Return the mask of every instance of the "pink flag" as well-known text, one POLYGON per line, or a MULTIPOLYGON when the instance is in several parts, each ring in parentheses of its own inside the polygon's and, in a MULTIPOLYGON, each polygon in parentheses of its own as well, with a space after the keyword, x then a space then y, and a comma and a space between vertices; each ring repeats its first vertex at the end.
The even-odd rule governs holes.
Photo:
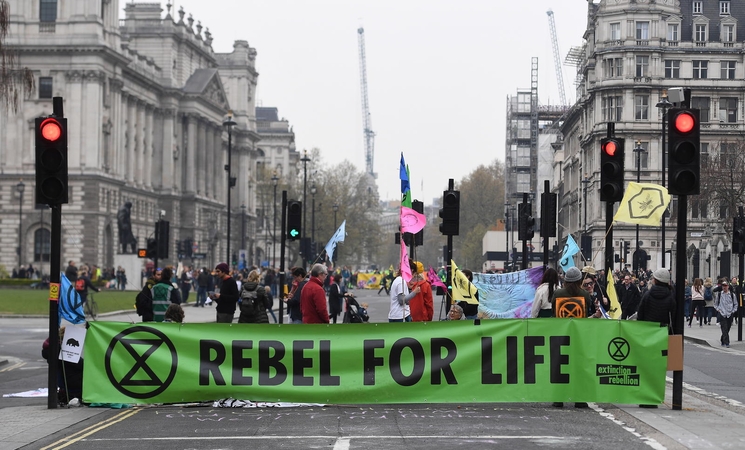
POLYGON ((429 281, 431 285, 436 286, 442 287, 443 289, 447 290, 447 288, 431 266, 430 265, 428 272, 428 281, 429 281))
POLYGON ((422 230, 426 224, 426 217, 422 214, 408 207, 402 206, 401 209, 400 214, 401 232, 403 232, 415 234, 422 230))
POLYGON ((401 245, 400 269, 401 275, 404 281, 408 283, 412 277, 411 269, 409 265, 409 260, 408 253, 406 245, 402 241, 401 245))

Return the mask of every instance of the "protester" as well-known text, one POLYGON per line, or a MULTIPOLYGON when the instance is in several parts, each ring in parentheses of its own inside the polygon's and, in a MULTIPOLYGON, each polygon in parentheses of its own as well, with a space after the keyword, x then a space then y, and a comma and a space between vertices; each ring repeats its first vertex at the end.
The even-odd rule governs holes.
POLYGON ((293 277, 292 288, 287 296, 284 300, 287 304, 287 310, 291 323, 295 324, 299 324, 303 323, 301 305, 301 292, 307 282, 305 279, 306 277, 306 271, 301 267, 296 267, 291 270, 293 277))
POLYGON ((323 286, 323 281, 328 275, 326 266, 322 264, 316 264, 311 268, 310 279, 302 289, 300 302, 302 314, 302 320, 304 324, 329 323, 329 317, 325 293, 323 286))
POLYGON ((277 318, 273 310, 274 303, 274 299, 272 293, 272 287, 268 286, 264 286, 265 291, 266 305, 266 309, 273 319, 274 323, 278 323, 277 318))
POLYGON ((236 282, 230 275, 230 270, 227 264, 223 262, 218 264, 215 269, 215 274, 218 279, 219 287, 219 293, 217 289, 209 297, 217 303, 216 310, 216 323, 232 323, 234 316, 239 295, 239 293, 236 282))
MULTIPOLYGON (((478 304, 469 303, 465 300, 461 300, 456 304, 460 306, 466 319, 473 320, 478 318, 478 304)), ((473 274, 471 270, 467 269, 463 269, 462 272, 465 275, 469 282, 473 282, 473 274)), ((478 290, 475 294, 477 302, 479 299, 478 290)))
POLYGON ((688 326, 690 328, 695 314, 699 322, 699 326, 702 327, 703 325, 705 311, 704 290, 702 278, 695 278, 691 291, 691 310, 689 311, 688 326))
POLYGON ((258 272, 254 271, 249 273, 247 281, 243 283, 240 292, 240 313, 238 323, 268 323, 268 318, 266 310, 266 291, 263 286, 259 285, 260 275, 258 272))
POLYGON ((408 322, 412 321, 409 304, 410 300, 420 291, 420 287, 418 286, 410 293, 407 284, 404 282, 400 268, 399 271, 391 286, 390 293, 390 300, 391 300, 388 318, 389 322, 408 322))
POLYGON ((669 270, 665 268, 661 268, 653 272, 653 276, 650 282, 651 285, 647 292, 642 296, 637 313, 637 320, 642 321, 650 321, 668 325, 670 329, 676 310, 676 303, 670 285, 671 278, 669 270))
POLYGON ((552 268, 547 268, 544 272, 543 276, 534 296, 532 307, 531 316, 533 318, 544 317, 553 317, 554 315, 551 301, 554 291, 559 288, 559 279, 558 272, 552 268))
POLYGON ((343 307, 344 294, 342 294, 340 283, 342 279, 341 274, 337 273, 331 277, 332 281, 329 287, 329 314, 333 323, 337 323, 338 316, 341 314, 343 307))
POLYGON ((465 320, 463 309, 457 304, 453 304, 455 305, 451 305, 449 312, 448 310, 448 315, 446 319, 447 320, 465 320))
POLYGON ((175 303, 171 303, 168 307, 165 313, 163 322, 182 323, 184 319, 185 315, 184 311, 181 305, 175 303))
POLYGON ((164 320, 165 313, 171 303, 180 304, 181 300, 179 292, 170 281, 172 276, 172 270, 170 267, 162 268, 160 279, 151 289, 152 295, 152 308, 154 321, 161 322, 164 320))
POLYGON ((408 283, 408 288, 411 291, 418 287, 419 291, 409 302, 412 321, 420 322, 425 321, 432 321, 434 312, 432 289, 430 284, 424 277, 424 267, 422 263, 417 261, 412 264, 411 269, 413 274, 412 278, 408 283))
POLYGON ((154 320, 152 290, 153 286, 159 282, 161 278, 161 269, 159 268, 153 272, 152 277, 149 277, 142 289, 137 295, 135 305, 137 314, 141 316, 143 322, 150 322, 154 320))
POLYGON ((717 294, 715 301, 715 307, 719 321, 721 332, 721 336, 720 341, 722 346, 729 348, 730 346, 730 340, 729 333, 732 325, 734 313, 737 311, 738 305, 736 295, 730 291, 730 285, 726 280, 721 283, 722 291, 717 294))
POLYGON ((639 289, 632 281, 631 275, 625 274, 621 282, 617 283, 616 288, 622 312, 621 317, 623 320, 627 319, 635 313, 636 313, 641 297, 641 293, 639 289))

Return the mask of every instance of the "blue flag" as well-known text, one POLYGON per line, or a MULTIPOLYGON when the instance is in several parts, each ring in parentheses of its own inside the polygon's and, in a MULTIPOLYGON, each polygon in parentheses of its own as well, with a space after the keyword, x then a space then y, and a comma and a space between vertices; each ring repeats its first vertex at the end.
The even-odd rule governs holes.
POLYGON ((82 300, 79 294, 63 272, 61 274, 61 282, 58 308, 59 316, 58 320, 61 322, 62 318, 73 324, 80 324, 85 322, 85 317, 82 300))
POLYGON ((325 250, 328 256, 329 260, 333 261, 333 257, 336 246, 338 242, 344 242, 345 236, 346 236, 345 227, 346 220, 344 220, 340 226, 326 245, 325 250))
POLYGON ((409 172, 404 159, 403 153, 401 153, 400 168, 399 175, 401 182, 402 205, 410 208, 412 207, 411 198, 410 181, 409 176, 409 172))
POLYGON ((580 249, 576 242, 571 235, 568 235, 567 239, 562 255, 560 259, 559 264, 565 273, 569 268, 575 267, 575 265, 572 256, 579 252, 580 249))

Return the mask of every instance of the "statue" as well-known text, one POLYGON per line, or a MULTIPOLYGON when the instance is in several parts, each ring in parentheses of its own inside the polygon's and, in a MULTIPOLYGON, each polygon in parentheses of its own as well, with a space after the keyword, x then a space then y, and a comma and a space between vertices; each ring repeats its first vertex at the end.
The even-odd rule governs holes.
POLYGON ((135 254, 137 251, 137 242, 132 232, 131 219, 131 211, 132 203, 128 201, 118 210, 117 216, 119 236, 120 243, 122 246, 122 254, 135 254), (128 252, 128 247, 131 247, 131 252, 128 252))

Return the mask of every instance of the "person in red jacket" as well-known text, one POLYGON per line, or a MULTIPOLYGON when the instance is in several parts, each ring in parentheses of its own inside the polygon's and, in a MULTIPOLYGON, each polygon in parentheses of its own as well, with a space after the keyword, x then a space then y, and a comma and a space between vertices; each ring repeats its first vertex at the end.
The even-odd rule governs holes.
POLYGON ((408 284, 410 292, 415 290, 416 286, 420 288, 419 292, 415 297, 411 299, 409 304, 411 313, 412 321, 432 321, 433 317, 433 297, 431 285, 423 276, 424 271, 424 267, 422 263, 417 261, 410 265, 413 275, 408 284))
POLYGON ((310 274, 310 279, 303 288, 300 297, 300 303, 302 315, 303 324, 322 323, 329 324, 329 317, 324 286, 324 280, 328 275, 327 268, 322 264, 315 264, 312 268, 310 274))

